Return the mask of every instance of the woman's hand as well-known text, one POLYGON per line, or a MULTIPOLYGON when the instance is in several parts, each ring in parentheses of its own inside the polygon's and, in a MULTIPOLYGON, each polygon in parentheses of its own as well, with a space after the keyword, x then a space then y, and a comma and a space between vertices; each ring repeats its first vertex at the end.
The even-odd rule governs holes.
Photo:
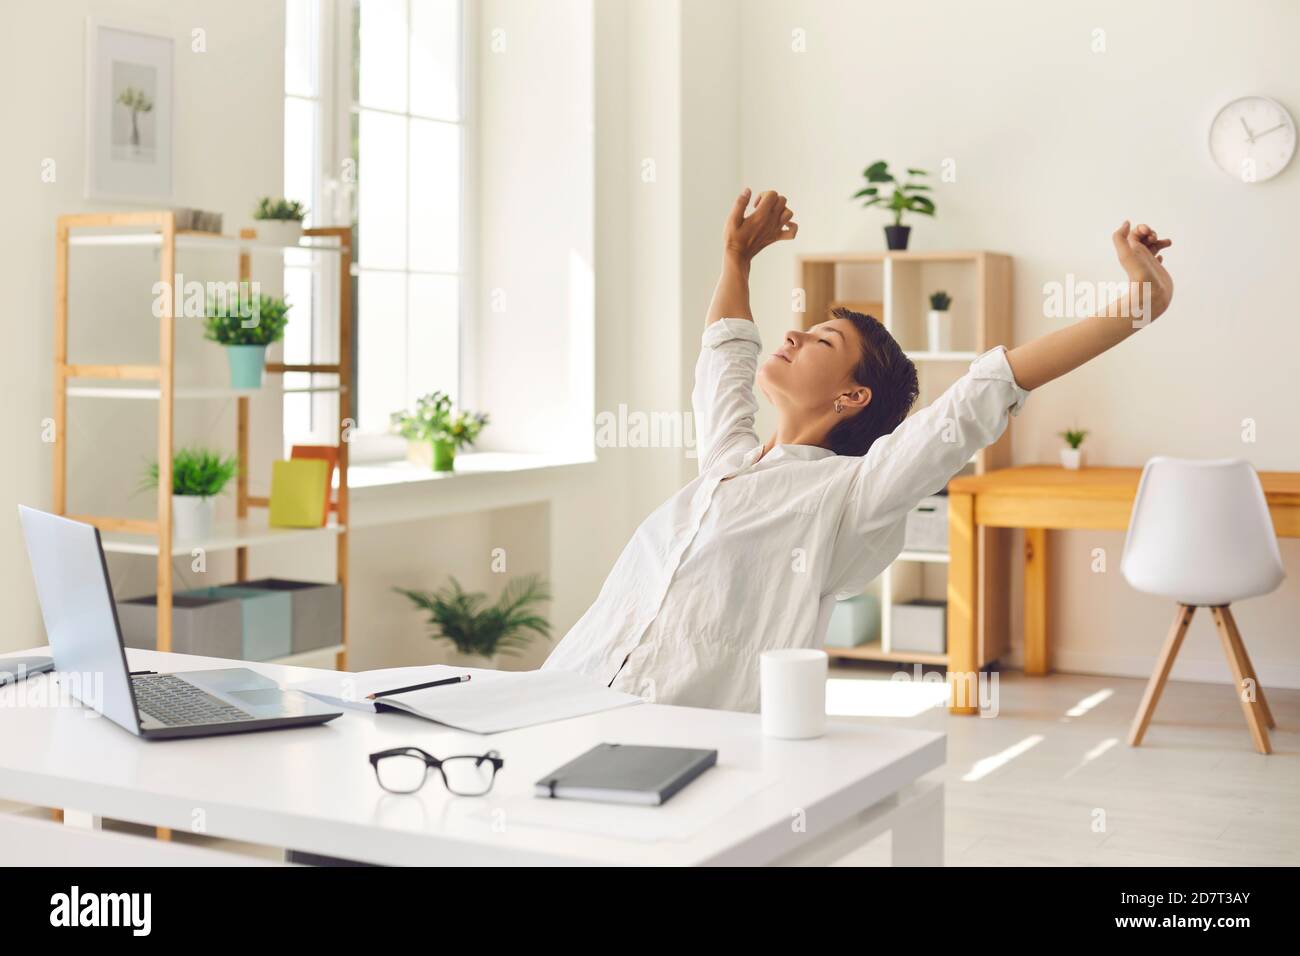
POLYGON ((786 198, 773 191, 767 191, 759 195, 751 212, 745 215, 752 193, 747 187, 737 198, 724 226, 724 255, 745 265, 764 248, 776 241, 792 239, 797 235, 798 225, 793 220, 793 211, 788 208, 786 198))
POLYGON ((1173 281, 1163 264, 1162 251, 1172 244, 1171 240, 1159 239, 1155 231, 1143 223, 1132 229, 1127 219, 1113 235, 1112 239, 1120 262, 1130 281, 1129 316, 1144 323, 1155 320, 1169 307, 1173 292, 1173 281))

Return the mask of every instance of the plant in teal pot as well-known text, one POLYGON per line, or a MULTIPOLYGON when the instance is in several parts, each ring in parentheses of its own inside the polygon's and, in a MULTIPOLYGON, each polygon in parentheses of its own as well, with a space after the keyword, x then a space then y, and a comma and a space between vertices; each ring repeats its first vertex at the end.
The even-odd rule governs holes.
POLYGON ((267 347, 283 338, 290 307, 286 300, 262 294, 252 295, 247 283, 240 283, 238 295, 216 295, 209 298, 205 323, 205 337, 225 347, 230 369, 232 387, 244 389, 261 388, 267 347))
POLYGON ((406 439, 414 446, 429 448, 432 454, 432 467, 434 471, 448 472, 454 470, 455 455, 460 448, 473 444, 490 419, 486 414, 455 410, 450 396, 440 390, 417 398, 415 408, 393 413, 391 417, 392 430, 406 439))

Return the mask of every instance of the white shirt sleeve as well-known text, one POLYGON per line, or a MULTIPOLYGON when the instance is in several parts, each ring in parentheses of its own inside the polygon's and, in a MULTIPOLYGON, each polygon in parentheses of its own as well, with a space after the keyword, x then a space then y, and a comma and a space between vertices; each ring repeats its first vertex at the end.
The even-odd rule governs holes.
POLYGON ((707 326, 702 337, 702 347, 697 363, 694 389, 692 394, 699 469, 702 474, 726 456, 737 451, 748 451, 760 443, 753 426, 758 405, 753 390, 761 341, 755 322, 746 319, 722 318, 707 326))
POLYGON ((939 492, 976 452, 996 441, 1007 427, 1010 415, 1018 413, 1029 393, 1016 383, 1003 347, 998 346, 975 359, 968 372, 930 405, 911 415, 891 433, 876 440, 858 467, 849 494, 839 537, 851 537, 896 523, 924 497, 939 492))

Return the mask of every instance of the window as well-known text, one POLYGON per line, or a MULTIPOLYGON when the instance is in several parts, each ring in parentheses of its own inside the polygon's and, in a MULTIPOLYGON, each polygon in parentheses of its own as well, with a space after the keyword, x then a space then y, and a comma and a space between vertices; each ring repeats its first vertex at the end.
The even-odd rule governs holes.
MULTIPOLYGON (((285 192, 313 207, 312 222, 352 222, 355 238, 353 272, 356 279, 355 433, 352 451, 355 458, 401 454, 402 443, 385 439, 391 413, 412 404, 417 396, 440 388, 461 400, 462 311, 466 286, 464 181, 466 133, 462 0, 286 0, 285 192)), ((286 362, 303 361, 337 337, 322 326, 336 315, 327 286, 305 263, 286 256, 285 286, 300 319, 305 300, 317 321, 298 324, 297 336, 286 336, 286 362)), ((332 405, 321 407, 322 396, 289 393, 284 401, 286 434, 318 433, 317 421, 331 421, 332 405)))

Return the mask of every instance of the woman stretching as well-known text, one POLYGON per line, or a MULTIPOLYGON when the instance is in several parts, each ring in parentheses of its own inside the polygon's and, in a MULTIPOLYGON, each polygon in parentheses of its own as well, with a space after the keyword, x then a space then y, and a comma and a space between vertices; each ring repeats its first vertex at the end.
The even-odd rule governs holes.
POLYGON ((706 319, 693 396, 700 474, 647 517, 624 549, 595 602, 559 644, 543 666, 580 671, 612 687, 662 703, 740 710, 758 709, 759 655, 770 648, 820 647, 836 598, 857 594, 900 555, 906 516, 923 497, 939 492, 975 453, 999 438, 1030 392, 1113 347, 1166 310, 1174 288, 1160 252, 1171 244, 1145 225, 1120 225, 1112 240, 1128 279, 1129 297, 1106 311, 1009 350, 999 346, 978 357, 968 372, 928 407, 907 417, 919 391, 916 368, 876 319, 841 308, 806 330, 792 329, 760 366, 760 337, 750 311, 748 277, 752 258, 772 242, 794 238, 798 229, 784 197, 765 191, 753 205, 748 188, 737 198, 724 227, 723 268, 706 319), (775 433, 763 443, 755 431, 755 379, 779 415, 775 433))

